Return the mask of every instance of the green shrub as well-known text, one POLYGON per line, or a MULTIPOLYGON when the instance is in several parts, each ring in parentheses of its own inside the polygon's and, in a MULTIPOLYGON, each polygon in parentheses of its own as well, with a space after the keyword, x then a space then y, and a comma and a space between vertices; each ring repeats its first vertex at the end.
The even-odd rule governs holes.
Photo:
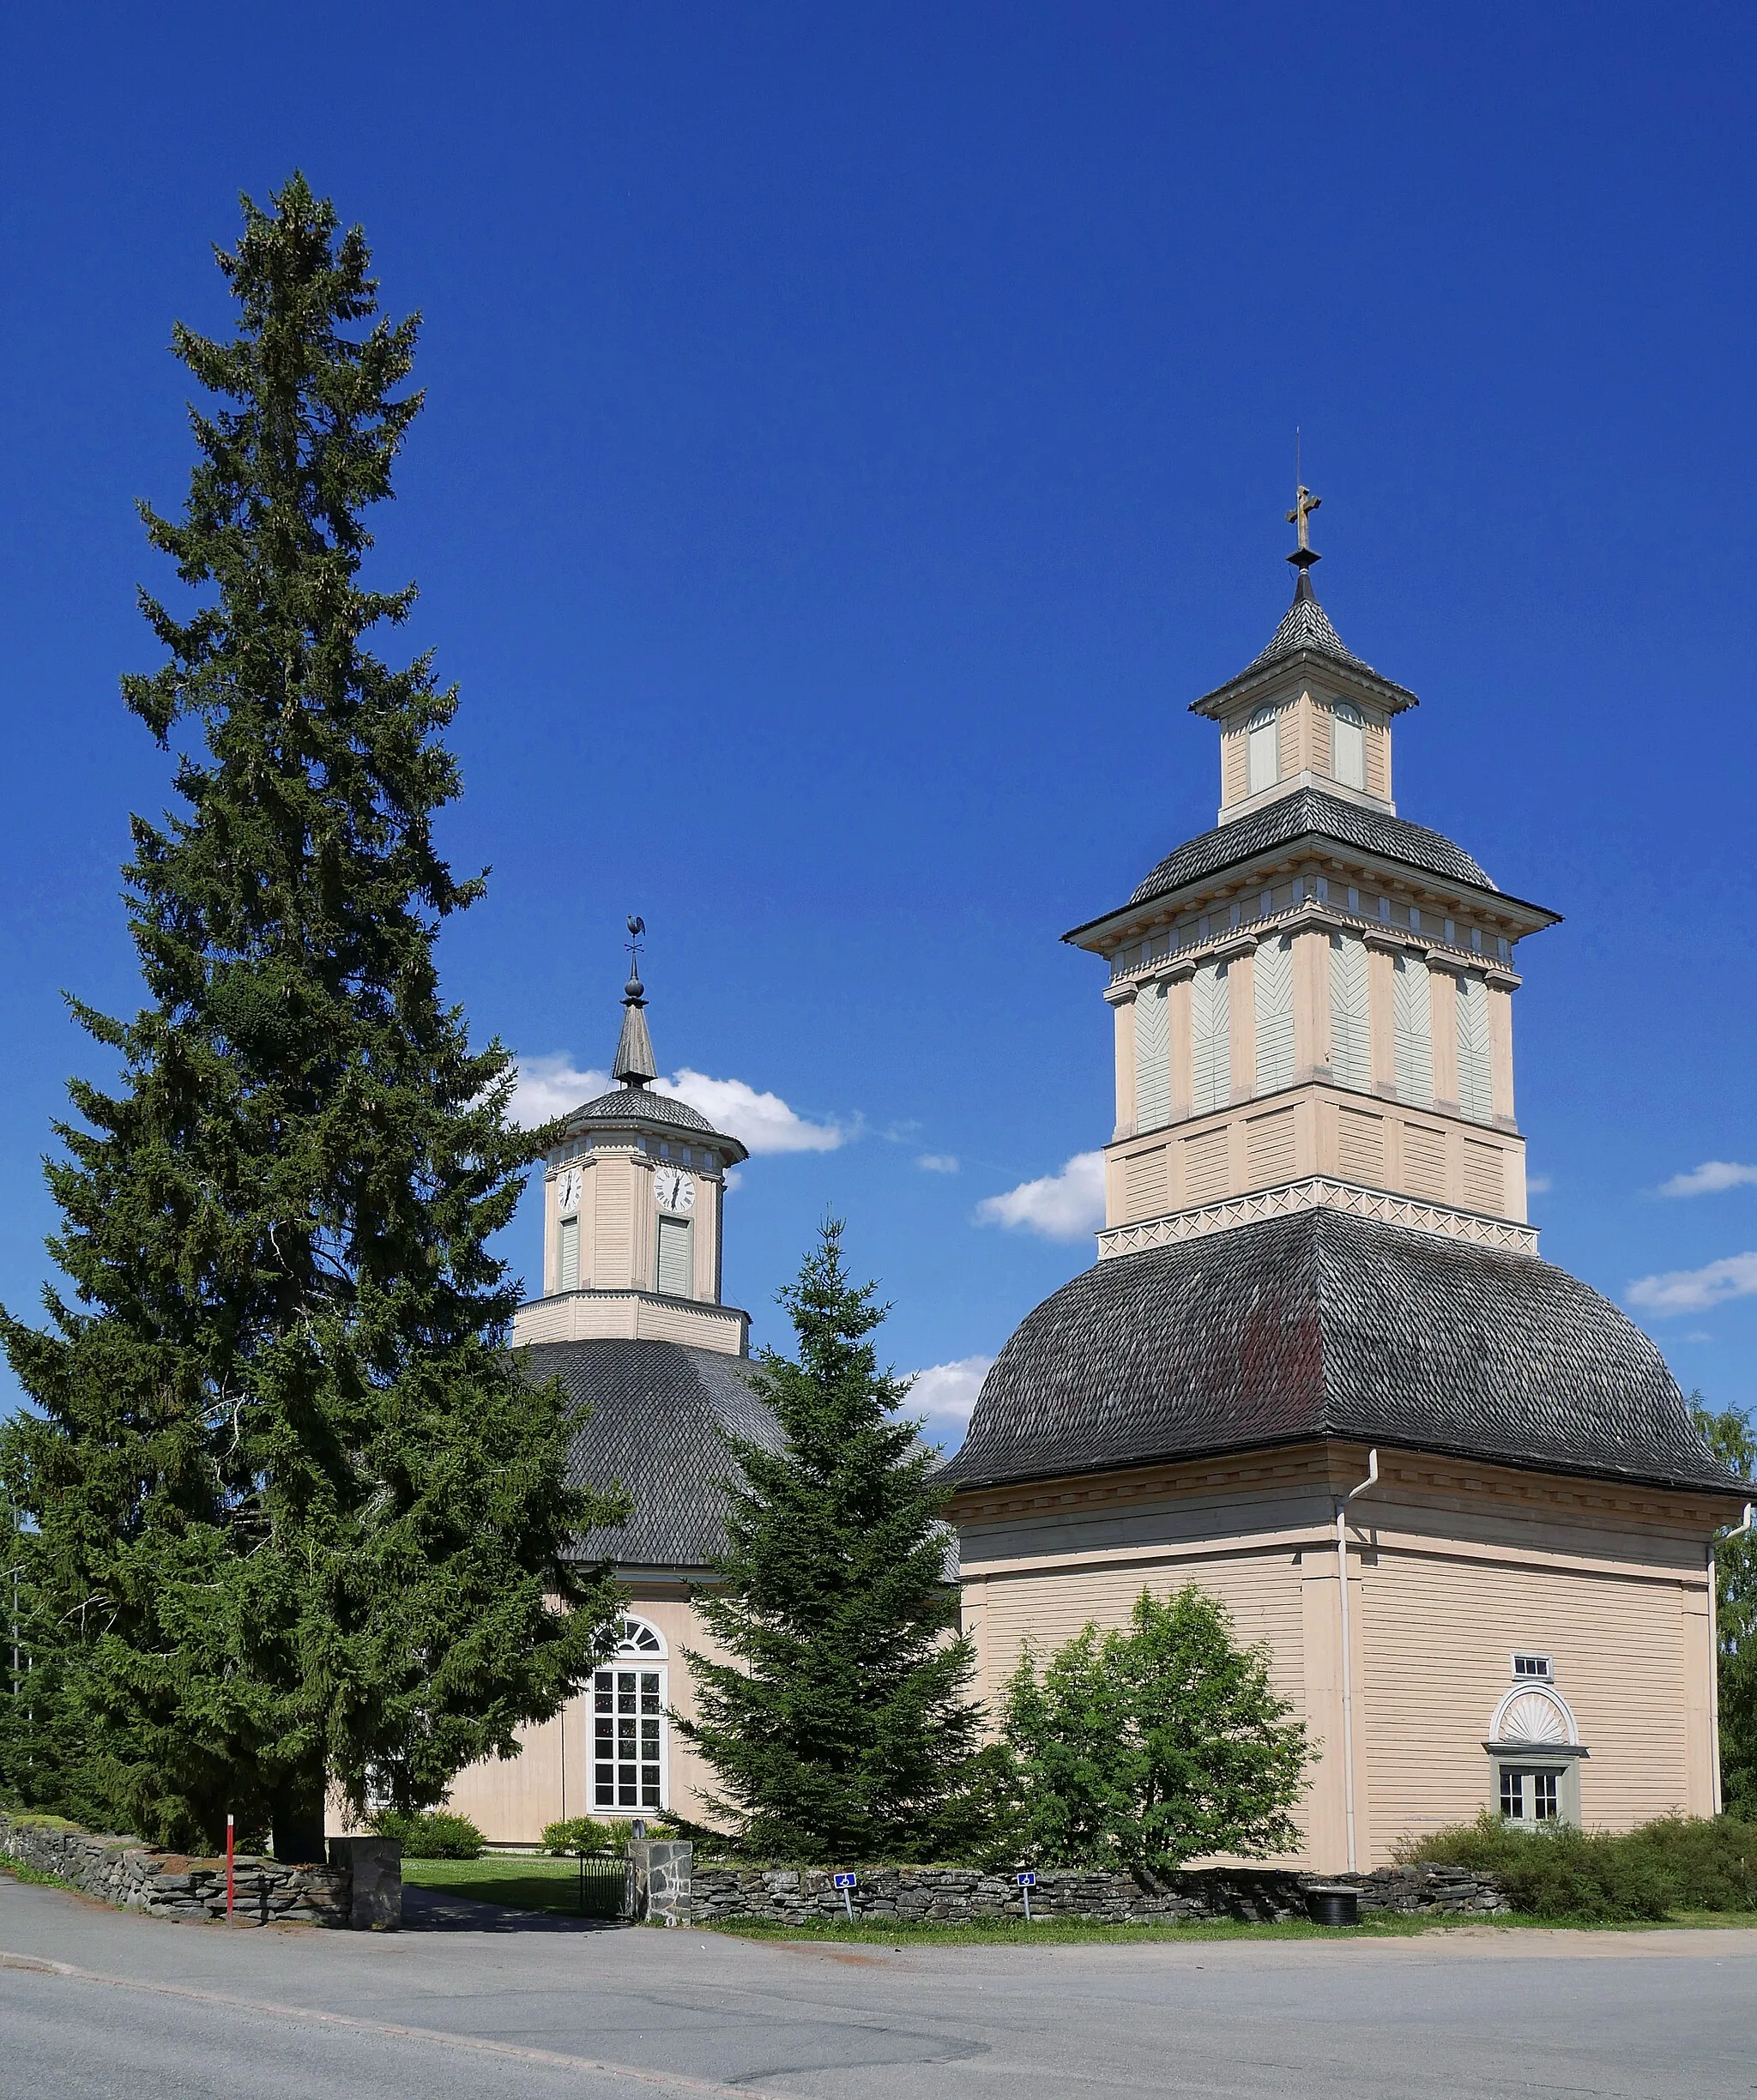
POLYGON ((1650 1857, 1672 1886, 1674 1909, 1709 1912, 1757 1912, 1757 1824, 1724 1814, 1713 1819, 1669 1816, 1636 1828, 1622 1841, 1633 1852, 1650 1857))
POLYGON ((1582 1831, 1565 1824, 1532 1831, 1511 1824, 1484 1809, 1474 1824, 1456 1825, 1399 1845, 1393 1856, 1404 1864, 1419 1861, 1459 1866, 1492 1877, 1503 1888, 1515 1910, 1527 1915, 1609 1922, 1662 1919, 1674 1910, 1738 1911, 1757 1910, 1757 1827, 1730 1817, 1711 1819, 1663 1818, 1624 1834, 1582 1831))
POLYGON ((406 1815, 387 1811, 374 1819, 372 1828, 377 1835, 402 1838, 406 1858, 472 1859, 480 1857, 486 1842, 480 1829, 468 1817, 444 1811, 431 1811, 406 1815))
POLYGON ((613 1828, 586 1814, 550 1824, 543 1829, 541 1842, 546 1853, 571 1856, 577 1853, 621 1850, 626 1833, 619 1827, 613 1828))

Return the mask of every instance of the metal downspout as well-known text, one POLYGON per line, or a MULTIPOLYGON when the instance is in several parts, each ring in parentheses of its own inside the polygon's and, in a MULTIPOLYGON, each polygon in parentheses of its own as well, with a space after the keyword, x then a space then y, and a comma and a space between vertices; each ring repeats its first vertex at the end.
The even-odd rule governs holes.
POLYGON ((1352 1711, 1352 1669, 1347 1535, 1347 1509, 1352 1500, 1378 1483, 1379 1455, 1376 1447, 1370 1449, 1368 1476, 1337 1501, 1336 1526, 1340 1600, 1342 1723, 1346 1834, 1347 1868, 1351 1873, 1357 1870, 1354 1738, 1352 1711))

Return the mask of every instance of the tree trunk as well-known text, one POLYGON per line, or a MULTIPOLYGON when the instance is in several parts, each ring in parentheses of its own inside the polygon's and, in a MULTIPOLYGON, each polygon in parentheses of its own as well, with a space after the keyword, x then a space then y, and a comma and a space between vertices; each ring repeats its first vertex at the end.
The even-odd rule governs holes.
POLYGON ((272 1813, 272 1849, 276 1860, 285 1864, 323 1863, 325 1860, 323 1795, 321 1790, 283 1796, 275 1801, 272 1813))

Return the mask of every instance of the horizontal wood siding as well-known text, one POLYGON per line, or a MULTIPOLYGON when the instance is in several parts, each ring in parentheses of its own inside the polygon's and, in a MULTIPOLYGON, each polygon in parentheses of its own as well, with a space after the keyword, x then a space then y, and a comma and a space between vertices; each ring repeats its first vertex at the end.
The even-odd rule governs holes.
POLYGON ((1467 1138, 1463 1144, 1463 1199, 1465 1208, 1497 1214, 1504 1213, 1506 1204, 1505 1177, 1502 1154, 1498 1147, 1467 1138))
POLYGON ((1182 1140, 1183 1204, 1192 1206, 1216 1201, 1229 1192, 1229 1127, 1223 1125, 1182 1140))
POLYGON ((1483 1747, 1498 1701, 1511 1687, 1510 1653, 1519 1648, 1552 1655, 1557 1689, 1573 1711, 1589 1759, 1581 1767, 1582 1813, 1586 1825, 1621 1829, 1684 1804, 1689 1794, 1686 1737, 1682 1593, 1678 1584, 1575 1571, 1386 1553, 1360 1570, 1362 1633, 1367 1682, 1365 1729, 1375 1855, 1401 1836, 1469 1819, 1488 1798, 1491 1764, 1483 1747))
POLYGON ((1446 1133, 1441 1129, 1410 1124, 1403 1126, 1404 1185, 1410 1194, 1442 1202, 1446 1198, 1446 1133))
POLYGON ((1248 1119, 1247 1127, 1248 1170, 1251 1186, 1260 1188, 1293 1179, 1296 1167, 1295 1111, 1290 1107, 1248 1119))
POLYGON ((1132 1221, 1155 1216, 1168 1209, 1167 1150, 1162 1145, 1130 1156, 1126 1163, 1126 1199, 1127 1217, 1132 1221))
POLYGON ((1383 1186, 1385 1177, 1384 1118, 1362 1111, 1342 1108, 1337 1113, 1339 1171, 1344 1178, 1374 1186, 1383 1186))

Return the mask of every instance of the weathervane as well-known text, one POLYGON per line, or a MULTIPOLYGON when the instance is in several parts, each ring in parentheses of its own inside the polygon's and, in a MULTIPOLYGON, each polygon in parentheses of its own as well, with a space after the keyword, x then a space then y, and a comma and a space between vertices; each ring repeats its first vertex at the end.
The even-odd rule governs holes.
POLYGON ((625 944, 631 956, 631 974, 625 993, 625 1003, 641 1003, 643 994, 643 988, 639 975, 639 941, 645 930, 643 917, 630 915, 625 921, 631 938, 625 944))

